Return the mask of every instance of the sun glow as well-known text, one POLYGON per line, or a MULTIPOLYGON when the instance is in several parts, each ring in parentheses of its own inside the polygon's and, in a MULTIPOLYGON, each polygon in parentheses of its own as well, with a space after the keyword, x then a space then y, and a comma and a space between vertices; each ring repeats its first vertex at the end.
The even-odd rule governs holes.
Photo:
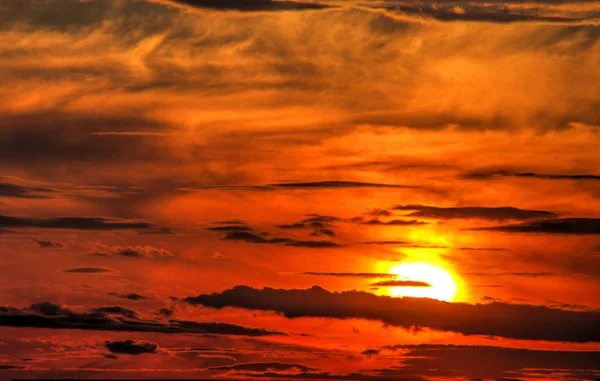
POLYGON ((456 294, 457 290, 457 285, 451 274, 447 270, 424 263, 404 263, 391 268, 390 273, 397 275, 397 280, 416 281, 424 282, 430 284, 430 287, 389 287, 390 294, 395 297, 423 297, 436 299, 444 301, 452 301, 456 294))

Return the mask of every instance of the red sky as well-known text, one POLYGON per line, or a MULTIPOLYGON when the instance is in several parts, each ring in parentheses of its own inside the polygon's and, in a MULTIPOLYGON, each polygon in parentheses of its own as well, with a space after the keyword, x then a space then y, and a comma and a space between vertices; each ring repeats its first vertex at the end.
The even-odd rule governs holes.
POLYGON ((597 1, 444 1, 96 0, 19 0, 0 3, 0 379, 68 377, 86 379, 103 378, 391 380, 595 380, 600 378, 600 8, 597 1))

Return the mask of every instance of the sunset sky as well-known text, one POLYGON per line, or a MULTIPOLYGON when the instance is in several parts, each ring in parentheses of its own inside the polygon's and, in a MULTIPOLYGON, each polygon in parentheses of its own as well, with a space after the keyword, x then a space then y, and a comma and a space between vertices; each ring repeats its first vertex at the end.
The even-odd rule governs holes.
POLYGON ((135 378, 399 381, 536 380, 600 380, 600 2, 583 0, 430 0, 0 0, 0 378, 135 378))

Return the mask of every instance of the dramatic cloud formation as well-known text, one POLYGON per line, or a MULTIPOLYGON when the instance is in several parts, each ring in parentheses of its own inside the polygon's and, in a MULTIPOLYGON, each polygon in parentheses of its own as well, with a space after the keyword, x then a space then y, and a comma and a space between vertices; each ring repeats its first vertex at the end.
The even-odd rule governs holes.
POLYGON ((442 302, 430 299, 408 298, 402 299, 378 296, 364 292, 350 291, 339 293, 333 293, 316 286, 310 289, 288 290, 267 288, 257 289, 245 286, 238 286, 220 293, 208 294, 185 298, 185 301, 193 305, 200 305, 217 308, 232 307, 279 312, 289 318, 303 317, 358 318, 381 321, 385 324, 408 328, 415 327, 426 327, 446 331, 451 331, 469 335, 490 335, 517 339, 584 342, 600 341, 600 333, 596 328, 600 320, 600 313, 596 311, 582 312, 563 310, 531 305, 498 303, 469 305, 471 304, 442 302))
POLYGON ((138 315, 134 311, 116 306, 95 309, 91 312, 76 312, 48 302, 32 304, 29 308, 23 309, 0 306, 0 326, 63 329, 73 329, 107 331, 144 332, 177 333, 216 334, 250 336, 259 336, 282 335, 284 333, 254 328, 248 328, 236 325, 221 323, 208 323, 180 320, 170 320, 168 324, 134 318, 138 315))
POLYGON ((44 188, 33 187, 29 187, 8 183, 4 183, 0 182, 0 197, 5 197, 42 199, 51 197, 52 189, 44 188))

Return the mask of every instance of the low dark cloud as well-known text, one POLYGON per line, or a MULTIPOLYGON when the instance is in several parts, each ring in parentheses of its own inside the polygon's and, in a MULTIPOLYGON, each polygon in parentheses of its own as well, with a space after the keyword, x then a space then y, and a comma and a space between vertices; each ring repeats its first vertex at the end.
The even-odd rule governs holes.
POLYGON ((382 273, 361 273, 327 272, 304 272, 303 275, 323 276, 338 277, 362 278, 394 278, 398 276, 394 274, 382 273))
POLYGON ((112 306, 108 307, 101 307, 92 309, 92 313, 100 314, 113 315, 117 315, 133 319, 137 318, 137 313, 130 309, 118 306, 112 306))
POLYGON ((12 365, 4 364, 0 364, 0 370, 18 370, 25 369, 25 367, 24 366, 12 365))
POLYGON ((34 242, 38 244, 40 248, 65 248, 65 246, 62 242, 58 241, 40 240, 34 240, 34 242))
POLYGON ((84 273, 88 274, 97 273, 107 273, 112 272, 112 270, 104 268, 90 267, 83 267, 79 268, 73 268, 64 270, 65 273, 84 273))
POLYGON ((494 171, 470 172, 462 175, 462 178, 466 179, 481 180, 487 180, 497 178, 507 177, 526 178, 548 180, 585 180, 600 181, 600 175, 590 174, 550 174, 531 172, 517 172, 506 170, 498 170, 494 171))
POLYGON ((369 357, 373 356, 381 354, 380 353, 380 351, 375 349, 368 349, 361 352, 361 355, 369 357))
POLYGON ((0 228, 33 228, 56 229, 94 230, 110 230, 149 229, 154 226, 145 222, 97 217, 69 217, 47 218, 35 218, 17 217, 4 215, 0 215, 0 228))
POLYGON ((377 225, 400 226, 406 226, 423 225, 427 224, 426 222, 415 220, 407 220, 395 219, 387 221, 383 221, 376 219, 372 219, 368 220, 362 221, 359 223, 366 225, 377 225))
POLYGON ((237 286, 220 293, 206 294, 184 299, 190 304, 216 308, 235 307, 255 310, 276 311, 289 318, 306 317, 319 317, 343 319, 356 318, 381 321, 383 324, 412 329, 428 328, 471 335, 484 335, 529 340, 585 342, 600 341, 600 311, 577 311, 554 309, 543 306, 520 304, 497 303, 483 304, 450 303, 424 298, 394 298, 356 291, 338 292, 330 292, 316 286, 309 289, 256 289, 246 286, 237 286))
POLYGON ((188 321, 184 320, 170 320, 166 323, 139 319, 136 312, 122 307, 103 307, 94 309, 89 312, 76 312, 53 303, 43 302, 34 304, 27 308, 21 309, 13 307, 6 307, 0 306, 0 326, 60 329, 71 329, 126 332, 146 332, 169 333, 215 334, 248 336, 257 337, 261 336, 284 335, 284 333, 257 328, 251 328, 225 323, 188 321))
POLYGON ((479 276, 508 276, 525 277, 529 277, 533 278, 542 277, 555 276, 559 274, 548 272, 509 272, 491 273, 473 272, 468 273, 464 273, 464 275, 479 276))
POLYGON ((540 218, 551 218, 557 216, 555 213, 547 211, 529 210, 521 209, 513 207, 452 207, 446 208, 423 205, 397 205, 392 208, 398 210, 412 211, 405 216, 426 218, 447 219, 477 219, 500 220, 524 220, 540 218))
POLYGON ((386 281, 382 281, 371 284, 371 286, 382 287, 431 287, 431 284, 422 281, 402 280, 388 280, 386 281))
POLYGON ((248 371, 259 372, 276 371, 280 372, 283 371, 306 372, 315 371, 319 369, 307 367, 303 365, 290 363, 268 362, 263 363, 247 363, 237 364, 226 366, 221 366, 217 367, 209 368, 209 370, 215 370, 248 371))
POLYGON ((107 257, 118 256, 138 258, 166 258, 175 256, 173 253, 163 248, 158 248, 151 246, 110 246, 99 244, 97 244, 93 255, 107 257))
POLYGON ((378 371, 382 376, 386 375, 391 378, 412 373, 430 377, 463 377, 467 379, 489 379, 502 380, 526 378, 530 379, 532 370, 537 369, 559 372, 563 375, 556 379, 594 379, 598 376, 591 377, 576 373, 585 372, 589 375, 597 374, 600 361, 600 351, 590 351, 541 350, 473 345, 432 345, 428 344, 414 345, 403 345, 387 346, 376 349, 389 356, 395 353, 403 353, 400 358, 404 367, 389 368, 378 371))
POLYGON ((405 13, 415 15, 430 17, 442 21, 462 21, 503 23, 520 22, 547 22, 566 23, 570 22, 574 23, 582 20, 582 18, 568 17, 549 15, 526 9, 511 9, 505 5, 511 3, 500 4, 492 2, 488 2, 484 4, 479 4, 475 2, 467 2, 445 1, 433 3, 427 1, 415 3, 398 3, 391 6, 384 6, 388 11, 405 13))
POLYGON ((135 342, 131 340, 127 340, 123 341, 106 342, 105 346, 111 353, 122 354, 134 355, 149 354, 153 354, 157 353, 158 345, 154 343, 146 342, 135 342))
POLYGON ((470 230, 483 231, 495 231, 509 233, 536 233, 559 234, 588 235, 600 235, 600 218, 565 218, 563 219, 553 219, 527 222, 523 223, 489 227, 475 228, 470 230))
POLYGON ((303 189, 306 188, 311 189, 334 188, 420 188, 417 186, 412 186, 396 184, 370 183, 365 182, 343 181, 322 181, 318 182, 309 182, 287 183, 282 183, 270 184, 267 186, 278 188, 303 189))
POLYGON ((124 299, 126 299, 134 301, 138 301, 144 299, 146 299, 146 296, 135 293, 131 293, 121 294, 115 292, 111 292, 107 295, 113 296, 124 299))
POLYGON ((326 248, 339 247, 338 244, 332 241, 324 240, 317 241, 313 240, 298 240, 290 238, 268 238, 257 235, 256 234, 244 231, 229 231, 221 240, 237 241, 241 241, 249 243, 264 244, 278 244, 288 246, 311 248, 326 248))
POLYGON ((48 188, 34 187, 29 187, 15 184, 7 183, 0 182, 0 197, 23 198, 37 199, 41 199, 50 198, 54 190, 48 188))
POLYGON ((314 10, 328 8, 328 5, 316 3, 307 3, 292 1, 253 0, 169 0, 169 1, 194 7, 203 8, 222 10, 234 10, 248 12, 267 11, 314 10))

